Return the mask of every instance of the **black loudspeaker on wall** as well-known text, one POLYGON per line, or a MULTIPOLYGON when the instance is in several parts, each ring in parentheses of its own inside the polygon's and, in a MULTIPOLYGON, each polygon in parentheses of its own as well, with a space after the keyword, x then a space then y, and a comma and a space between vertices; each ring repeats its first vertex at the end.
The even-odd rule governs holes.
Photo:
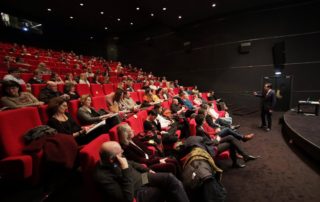
POLYGON ((246 54, 250 52, 251 44, 251 42, 243 42, 245 43, 241 43, 239 46, 239 50, 238 48, 240 54, 246 54))
POLYGON ((274 45, 272 50, 273 55, 273 59, 274 67, 277 69, 283 69, 286 62, 285 44, 285 42, 284 41, 280 42, 279 42, 275 44, 274 45))
POLYGON ((192 50, 192 45, 191 41, 185 41, 183 44, 185 52, 188 53, 190 53, 192 50))

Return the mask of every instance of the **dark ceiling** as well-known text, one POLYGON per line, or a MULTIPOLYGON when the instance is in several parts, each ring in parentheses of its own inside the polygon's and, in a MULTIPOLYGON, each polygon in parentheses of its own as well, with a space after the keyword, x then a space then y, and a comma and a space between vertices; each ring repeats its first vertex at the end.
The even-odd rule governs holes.
POLYGON ((55 0, 51 1, 37 0, 17 1, 19 0, 1 0, 0 5, 0 11, 15 16, 20 17, 42 23, 45 32, 48 27, 66 30, 75 33, 86 33, 88 37, 101 35, 124 33, 143 29, 151 25, 160 24, 174 29, 206 19, 217 16, 221 16, 251 10, 267 8, 274 6, 289 4, 297 1, 291 0, 89 0, 55 0), (215 7, 211 6, 216 3, 215 7), (51 11, 47 11, 50 7, 51 11), (165 12, 162 8, 166 8, 165 12), (73 19, 69 18, 73 15, 73 19), (80 3, 84 4, 81 7, 80 3))

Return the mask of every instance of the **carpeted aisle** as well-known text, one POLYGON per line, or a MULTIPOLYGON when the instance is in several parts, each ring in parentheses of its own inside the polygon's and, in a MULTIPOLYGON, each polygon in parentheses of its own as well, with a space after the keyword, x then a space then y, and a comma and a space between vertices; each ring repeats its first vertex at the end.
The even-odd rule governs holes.
POLYGON ((281 132, 281 125, 277 123, 283 113, 275 113, 273 117, 274 124, 271 132, 265 132, 258 128, 260 122, 259 113, 243 116, 234 116, 234 122, 242 125, 239 131, 243 133, 253 132, 257 134, 254 139, 248 142, 242 144, 248 153, 255 155, 261 155, 262 158, 255 161, 248 162, 246 167, 242 169, 234 169, 230 168, 231 164, 230 160, 220 162, 221 166, 224 170, 223 182, 228 192, 227 202, 250 202, 255 201, 260 202, 296 201, 300 201, 312 202, 319 201, 320 197, 320 167, 296 150, 294 146, 287 143, 288 142, 281 132))

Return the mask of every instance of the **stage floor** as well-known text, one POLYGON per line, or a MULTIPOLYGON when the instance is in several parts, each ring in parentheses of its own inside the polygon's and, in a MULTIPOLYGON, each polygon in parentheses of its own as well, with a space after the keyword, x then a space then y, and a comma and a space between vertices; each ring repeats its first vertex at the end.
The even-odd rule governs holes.
MULTIPOLYGON (((320 149, 320 116, 313 116, 309 115, 299 114, 293 111, 289 111, 284 114, 284 123, 286 127, 286 131, 288 131, 289 132, 291 137, 295 140, 295 143, 299 145, 305 150, 313 156, 319 153, 320 149)), ((316 158, 319 159, 319 157, 316 158)))

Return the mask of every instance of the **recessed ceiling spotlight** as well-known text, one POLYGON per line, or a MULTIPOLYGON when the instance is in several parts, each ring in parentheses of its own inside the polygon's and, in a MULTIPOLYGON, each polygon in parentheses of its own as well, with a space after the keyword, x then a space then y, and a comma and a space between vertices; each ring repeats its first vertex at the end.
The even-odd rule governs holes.
POLYGON ((105 30, 109 29, 107 28, 109 27, 104 27, 105 30))
POLYGON ((182 19, 182 18, 181 14, 179 17, 178 15, 178 19, 182 19))
POLYGON ((168 9, 165 7, 163 7, 162 10, 165 11, 168 9))
POLYGON ((117 21, 120 21, 122 19, 118 18, 117 17, 117 21))
POLYGON ((149 14, 153 17, 154 17, 154 13, 149 14))
POLYGON ((134 23, 132 22, 130 22, 130 24, 132 27, 134 23))
POLYGON ((102 15, 105 13, 102 11, 99 13, 102 15))
POLYGON ((82 3, 80 3, 80 6, 84 6, 84 4, 82 3))
POLYGON ((71 16, 70 15, 70 19, 73 19, 75 17, 71 16))
POLYGON ((51 8, 47 8, 47 11, 51 12, 53 10, 51 8))
POLYGON ((214 3, 213 2, 212 7, 216 7, 216 4, 214 3))
POLYGON ((140 8, 138 7, 136 7, 136 10, 140 10, 140 8))

